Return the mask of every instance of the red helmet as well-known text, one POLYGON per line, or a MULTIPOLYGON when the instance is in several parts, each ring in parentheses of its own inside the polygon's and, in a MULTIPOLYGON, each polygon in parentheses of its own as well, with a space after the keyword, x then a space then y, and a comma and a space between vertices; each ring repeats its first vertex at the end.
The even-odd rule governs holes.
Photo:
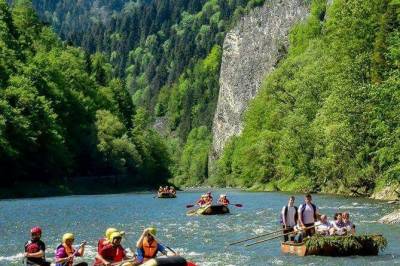
POLYGON ((31 230, 31 234, 35 234, 34 233, 38 234, 42 234, 42 231, 40 227, 36 226, 37 227, 33 227, 31 230))

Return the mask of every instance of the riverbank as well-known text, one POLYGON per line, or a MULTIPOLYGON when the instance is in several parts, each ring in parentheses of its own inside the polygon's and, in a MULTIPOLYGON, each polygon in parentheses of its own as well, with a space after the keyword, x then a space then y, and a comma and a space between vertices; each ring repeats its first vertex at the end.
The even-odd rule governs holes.
POLYGON ((43 197, 68 196, 69 195, 88 195, 111 194, 133 192, 147 191, 154 190, 157 186, 154 184, 141 184, 134 179, 115 177, 85 177, 83 178, 74 178, 65 180, 62 182, 28 182, 30 181, 16 183, 11 186, 2 186, 0 189, 0 199, 36 198, 43 197))

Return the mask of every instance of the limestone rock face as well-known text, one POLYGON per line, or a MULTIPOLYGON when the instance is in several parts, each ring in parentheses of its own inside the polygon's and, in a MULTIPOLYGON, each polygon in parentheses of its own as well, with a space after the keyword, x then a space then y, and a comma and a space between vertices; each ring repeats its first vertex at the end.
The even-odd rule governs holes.
POLYGON ((395 211, 392 213, 385 216, 381 218, 378 222, 388 224, 399 224, 400 222, 400 209, 396 211, 395 211))
POLYGON ((279 61, 284 55, 288 45, 288 33, 294 24, 306 18, 309 12, 309 7, 306 5, 304 0, 266 0, 265 4, 261 7, 255 9, 247 15, 243 17, 236 27, 227 34, 223 46, 223 55, 220 76, 220 87, 218 103, 213 123, 213 145, 210 160, 213 160, 219 157, 227 140, 232 136, 240 134, 242 130, 242 117, 247 107, 250 100, 255 97, 260 88, 263 79, 272 71, 279 61))

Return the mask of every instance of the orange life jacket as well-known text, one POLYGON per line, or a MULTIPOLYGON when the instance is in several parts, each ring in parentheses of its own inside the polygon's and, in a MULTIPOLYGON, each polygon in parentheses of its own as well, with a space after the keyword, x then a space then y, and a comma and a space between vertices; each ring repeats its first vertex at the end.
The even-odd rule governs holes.
MULTIPOLYGON (((61 245, 63 246, 68 257, 74 254, 75 251, 73 247, 72 246, 70 247, 64 243, 61 245)), ((72 260, 71 263, 70 261, 67 265, 66 263, 67 266, 72 266, 73 264, 72 260)))
POLYGON ((156 240, 153 240, 151 244, 149 242, 148 244, 147 238, 144 238, 143 241, 144 260, 145 261, 156 257, 158 250, 158 245, 156 240))

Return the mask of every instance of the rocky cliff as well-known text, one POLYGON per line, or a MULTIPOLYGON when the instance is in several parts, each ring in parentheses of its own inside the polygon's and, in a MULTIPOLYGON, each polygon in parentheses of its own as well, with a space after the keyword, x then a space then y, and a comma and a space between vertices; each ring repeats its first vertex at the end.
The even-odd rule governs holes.
POLYGON ((248 105, 249 100, 255 97, 265 76, 272 71, 279 61, 284 55, 288 45, 288 34, 291 27, 297 22, 305 18, 309 12, 308 6, 306 5, 304 0, 266 0, 265 4, 261 7, 255 9, 250 13, 242 18, 238 25, 226 35, 223 47, 223 55, 220 76, 220 87, 218 103, 213 123, 213 144, 210 160, 218 158, 221 153, 226 142, 230 137, 240 133, 242 129, 242 116, 248 105))

